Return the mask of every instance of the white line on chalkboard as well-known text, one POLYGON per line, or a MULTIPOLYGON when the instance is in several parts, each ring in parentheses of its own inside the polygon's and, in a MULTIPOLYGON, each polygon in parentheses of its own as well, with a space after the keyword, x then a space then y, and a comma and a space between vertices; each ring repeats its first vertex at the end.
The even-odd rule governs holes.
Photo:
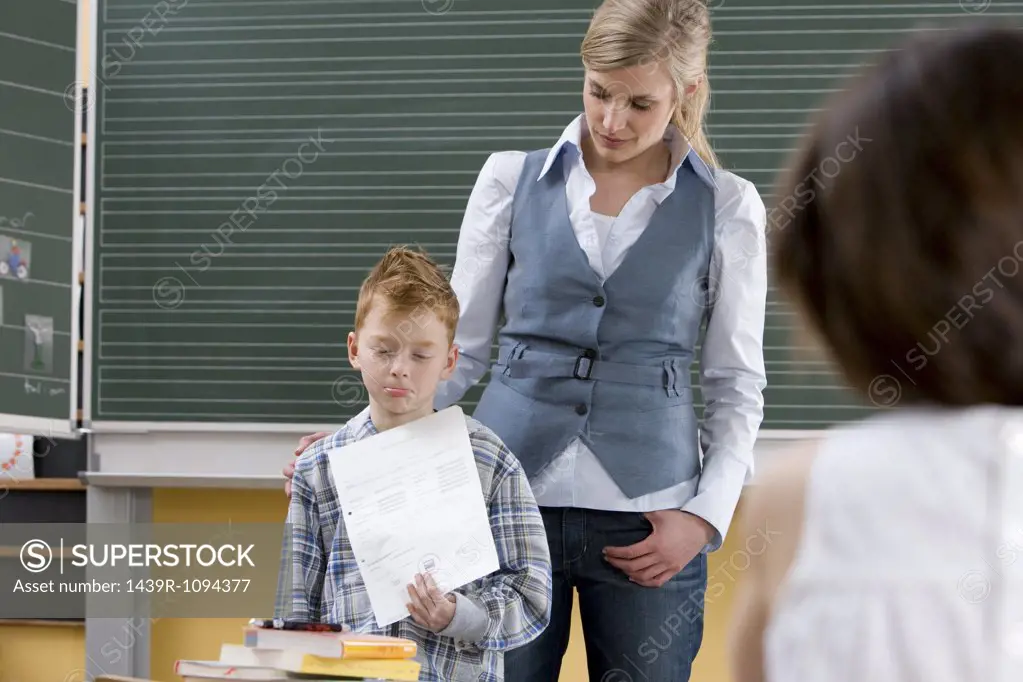
MULTIPOLYGON (((456 155, 469 156, 488 156, 493 150, 403 150, 339 152, 323 152, 321 156, 342 157, 393 157, 400 156, 404 157, 413 156, 452 156, 456 155)), ((193 158, 214 158, 218 159, 233 158, 279 158, 281 154, 270 152, 229 153, 221 152, 219 153, 197 153, 183 154, 179 153, 161 154, 150 153, 146 154, 103 154, 103 159, 159 159, 163 160, 193 158)))
MULTIPOLYGON (((244 120, 297 119, 324 119, 369 118, 373 119, 390 118, 408 119, 408 112, 395 113, 389 112, 368 112, 366 113, 299 114, 234 115, 215 116, 170 116, 106 117, 106 121, 121 122, 125 121, 144 122, 167 121, 223 120, 237 121, 244 120)), ((566 116, 575 116, 579 114, 578 110, 568 111, 551 110, 543 111, 506 111, 500 112, 468 112, 464 111, 434 112, 418 115, 422 118, 449 117, 463 117, 470 115, 474 118, 524 116, 531 115, 557 117, 566 116)), ((805 114, 809 109, 776 109, 772 110, 742 110, 757 113, 782 113, 805 114)))
POLYGON ((74 194, 73 189, 66 189, 22 181, 4 177, 0 177, 0 182, 4 182, 33 188, 41 189, 70 194, 74 194))
MULTIPOLYGON (((292 362, 309 362, 315 364, 309 369, 316 369, 322 363, 338 362, 338 357, 283 357, 279 356, 267 357, 259 357, 233 356, 229 359, 233 361, 275 362, 285 361, 292 362)), ((144 360, 192 361, 213 361, 222 362, 226 359, 222 356, 211 357, 207 356, 170 356, 152 355, 147 353, 144 360)), ((138 360, 137 356, 130 355, 122 356, 106 355, 101 345, 100 352, 100 359, 107 360, 138 360)), ((221 366, 217 363, 216 367, 221 366)))
POLYGON ((71 147, 75 146, 73 142, 67 140, 63 140, 39 136, 7 129, 0 128, 0 134, 4 134, 51 143, 58 144, 71 147))
MULTIPOLYGON (((330 329, 349 329, 351 325, 333 324, 323 324, 318 322, 270 323, 226 323, 218 321, 214 324, 218 328, 228 327, 255 328, 292 328, 297 329, 301 328, 330 329)), ((103 328, 112 327, 139 328, 147 329, 164 327, 171 328, 196 327, 207 328, 211 325, 207 323, 156 322, 141 322, 137 320, 130 323, 122 323, 102 322, 103 328)), ((20 329, 20 327, 11 327, 20 329)))
MULTIPOLYGON (((385 240, 378 243, 370 242, 348 246, 347 244, 313 243, 307 245, 309 250, 316 249, 316 254, 308 251, 292 253, 237 253, 237 257, 263 257, 280 255, 307 258, 316 257, 343 258, 354 258, 374 260, 379 257, 379 248, 389 246, 393 241, 385 240), (328 248, 340 249, 336 252, 320 251, 328 248), (358 249, 366 249, 360 253, 358 249)), ((111 248, 121 249, 122 253, 105 253, 103 257, 127 257, 134 258, 180 256, 187 255, 188 251, 182 252, 181 247, 193 248, 195 244, 191 241, 186 243, 165 242, 156 244, 148 243, 119 242, 111 248), (132 249, 146 249, 148 252, 139 252, 132 249)), ((237 249, 278 249, 283 246, 296 247, 300 245, 274 243, 256 243, 234 244, 237 249)), ((452 246, 449 242, 427 242, 416 240, 417 245, 430 249, 432 253, 436 247, 441 249, 452 246)), ((446 256, 454 255, 439 250, 435 255, 446 256)))
MULTIPOLYGON (((401 35, 379 36, 337 37, 326 38, 322 37, 282 38, 278 39, 265 38, 245 40, 200 40, 162 41, 155 44, 153 48, 188 47, 206 45, 217 47, 231 45, 253 45, 296 44, 309 45, 315 43, 397 42, 416 41, 437 41, 446 40, 464 42, 473 40, 491 42, 495 40, 518 40, 529 39, 541 41, 551 38, 579 39, 580 35, 575 33, 561 34, 533 33, 535 34, 467 35, 425 35, 415 36, 401 35)), ((119 34, 119 31, 104 31, 104 41, 108 40, 107 33, 119 34)), ((877 29, 872 29, 868 32, 874 33, 877 29)))
POLYGON ((46 47, 71 52, 75 52, 75 47, 52 43, 21 35, 4 32, 0 32, 0 37, 3 37, 21 41, 46 47))
MULTIPOLYGON (((295 245, 267 244, 274 251, 265 253, 242 253, 232 254, 231 258, 267 258, 276 259, 290 257, 306 259, 317 258, 342 259, 349 258, 375 262, 379 256, 378 245, 359 245, 368 250, 363 253, 352 252, 347 245, 324 245, 314 244, 309 246, 310 251, 285 252, 277 250, 283 246, 293 247, 295 245), (335 252, 324 252, 323 247, 339 249, 335 252)), ((140 259, 151 258, 165 259, 167 255, 181 255, 179 251, 173 250, 166 253, 101 253, 101 261, 105 263, 113 259, 128 259, 134 262, 140 259)), ((417 245, 426 248, 431 248, 431 253, 436 257, 455 257, 457 247, 448 243, 417 242, 417 245), (441 247, 437 251, 430 247, 441 247)), ((252 248, 252 244, 237 244, 239 248, 252 248)), ((366 270, 363 266, 349 268, 357 271, 366 270)), ((349 266, 337 266, 343 268, 349 266)))
MULTIPOLYGON (((262 399, 240 398, 202 398, 202 403, 245 403, 252 404, 256 403, 299 404, 336 404, 335 400, 315 400, 289 399, 273 397, 262 399)), ((133 397, 129 398, 100 398, 101 403, 116 402, 184 402, 193 403, 197 401, 196 397, 185 398, 154 398, 133 397)))
MULTIPOLYGON (((264 357, 231 356, 229 360, 248 362, 305 362, 314 363, 313 369, 319 366, 319 363, 330 362, 338 362, 338 356, 329 358, 310 356, 304 356, 300 358, 280 357, 282 356, 264 357)), ((151 355, 147 352, 142 360, 172 360, 176 361, 185 360, 191 361, 224 362, 225 358, 221 356, 185 355, 151 355)), ((108 355, 103 351, 104 346, 100 345, 99 360, 139 360, 139 356, 131 355, 108 355)))
MULTIPOLYGON (((354 133, 380 133, 391 132, 396 133, 451 132, 451 126, 429 126, 387 127, 370 127, 320 128, 323 133, 337 132, 354 133)), ((122 137, 132 135, 171 135, 222 134, 236 131, 226 131, 222 129, 201 129, 191 128, 187 130, 135 130, 113 131, 107 133, 107 137, 122 137)), ((498 132, 531 130, 548 133, 562 131, 564 126, 550 125, 541 126, 517 125, 504 126, 493 125, 491 126, 459 126, 459 131, 491 131, 498 132)), ((243 131, 247 134, 270 133, 293 133, 297 135, 303 135, 309 132, 304 128, 272 128, 256 129, 246 127, 243 131)), ((776 124, 781 126, 794 127, 803 125, 795 122, 790 124, 776 124)), ((421 139, 417 136, 398 139, 421 139)), ((749 124, 748 127, 758 127, 758 124, 749 124)), ((773 124, 760 124, 761 127, 773 124)), ((390 136, 388 139, 397 139, 390 136)))
MULTIPOLYGON (((464 214, 464 209, 366 209, 296 210, 267 210, 265 214, 282 215, 311 214, 437 214, 464 214)), ((102 210, 102 215, 223 215, 223 210, 162 210, 114 211, 102 210)), ((193 232, 209 232, 203 228, 157 229, 111 229, 104 227, 102 231, 114 233, 139 232, 151 233, 166 232, 176 233, 193 232)), ((245 231, 249 234, 258 232, 281 233, 280 228, 250 228, 245 231)), ((336 232, 338 228, 323 228, 321 229, 294 229, 289 232, 336 232)), ((431 228, 403 228, 407 232, 437 232, 438 230, 431 228)), ((443 232, 458 232, 458 227, 443 232)))
MULTIPOLYGON (((368 1, 378 4, 390 2, 395 3, 418 4, 416 0, 288 0, 288 5, 292 7, 304 5, 329 5, 364 4, 368 1)), ((206 0, 202 6, 206 8, 237 7, 264 6, 278 6, 282 3, 278 0, 249 0, 216 2, 212 0, 206 0)), ((122 11, 126 9, 147 9, 152 5, 146 4, 117 4, 111 11, 122 11)))
POLYGON ((155 311, 151 306, 143 308, 118 308, 114 310, 108 309, 99 311, 101 324, 106 324, 103 319, 111 315, 146 314, 158 315, 162 317, 169 315, 198 315, 244 314, 257 313, 271 315, 293 315, 297 316, 318 315, 328 315, 332 317, 341 314, 354 314, 354 307, 348 308, 341 306, 325 309, 309 309, 295 310, 291 308, 285 309, 257 309, 247 308, 243 311, 235 308, 219 309, 188 310, 180 309, 162 309, 155 311))
MULTIPOLYGON (((205 79, 230 77, 234 79, 249 77, 285 77, 289 84, 304 84, 308 81, 297 82, 293 79, 308 76, 314 76, 318 78, 326 76, 347 76, 374 77, 386 75, 414 75, 419 74, 428 75, 468 73, 478 73, 483 74, 492 73, 492 69, 476 68, 453 68, 443 69, 428 68, 424 69, 394 69, 342 71, 290 72, 269 72, 261 70, 257 72, 220 72, 193 74, 182 74, 176 73, 133 76, 127 75, 118 77, 119 81, 139 80, 148 81, 172 79, 205 79)), ((583 73, 582 66, 577 65, 562 67, 501 67, 501 73, 518 73, 568 72, 577 76, 583 73)), ((820 68, 811 66, 789 65, 785 68, 820 68)), ((845 65, 837 64, 835 68, 855 68, 854 64, 845 65)), ((719 65, 718 69, 726 68, 719 65)))
POLYGON ((277 358, 265 358, 269 362, 275 363, 271 366, 263 365, 229 365, 218 363, 213 367, 182 367, 178 365, 138 365, 134 364, 114 365, 104 365, 99 368, 99 376, 102 377, 103 373, 113 371, 150 370, 155 369, 176 372, 205 372, 210 369, 233 371, 249 371, 257 369, 263 372, 288 372, 292 371, 315 372, 334 372, 340 370, 355 373, 348 361, 342 361, 335 358, 337 365, 333 365, 310 367, 304 367, 296 365, 277 365, 277 358))
MULTIPOLYGON (((533 140, 542 139, 542 135, 538 135, 498 136, 411 136, 397 137, 393 136, 381 137, 364 137, 332 138, 330 142, 388 142, 397 144, 410 142, 487 141, 516 140, 533 140)), ((191 140, 140 140, 104 141, 104 147, 123 146, 170 145, 176 146, 189 145, 235 144, 264 145, 268 143, 292 143, 301 141, 305 138, 293 137, 289 138, 261 138, 257 139, 247 138, 213 139, 191 140)))
MULTIPOLYGON (((141 383, 150 384, 156 383, 161 384, 210 384, 219 385, 224 384, 247 385, 255 384, 259 385, 263 384, 269 385, 329 386, 335 384, 334 380, 319 381, 313 380, 306 381, 266 380, 259 379, 255 380, 194 379, 105 379, 101 378, 100 381, 105 384, 137 384, 141 383)), ((218 373, 225 368, 216 367, 218 373)), ((181 370, 175 368, 176 373, 181 370)))
POLYGON ((54 282, 36 279, 35 278, 27 280, 26 284, 38 284, 56 287, 61 288, 65 288, 70 289, 72 284, 58 282, 54 282))
MULTIPOLYGON (((318 95, 302 94, 300 100, 333 100, 410 99, 435 99, 440 101, 456 98, 506 98, 510 100, 525 97, 577 97, 578 93, 573 91, 557 92, 489 92, 467 93, 439 93, 435 92, 419 93, 371 93, 361 92, 353 94, 326 94, 318 95)), ((299 96, 293 95, 260 95, 254 96, 204 97, 177 97, 107 98, 106 103, 111 104, 174 102, 220 102, 235 101, 264 102, 276 100, 294 101, 299 96)), ((784 90, 753 91, 773 94, 799 92, 809 94, 818 94, 836 91, 834 89, 822 90, 784 90)), ((745 94, 750 91, 737 91, 732 94, 745 94)))
POLYGON ((102 346, 124 346, 135 347, 168 346, 229 347, 308 347, 337 348, 339 343, 297 343, 257 342, 187 342, 183 341, 161 342, 145 341, 147 342, 103 342, 102 346))
MULTIPOLYGON (((356 266, 340 267, 327 264, 321 267, 308 266, 304 265, 297 269, 303 273, 352 271, 361 273, 366 271, 366 267, 356 266)), ((104 267, 105 272, 119 271, 124 272, 161 272, 167 270, 166 265, 155 265, 153 266, 112 266, 104 267)), ((245 271, 264 272, 268 271, 268 266, 257 265, 259 266, 220 266, 216 267, 217 272, 238 272, 245 271)), ((195 283, 196 288, 200 285, 195 283)))
MULTIPOLYGON (((17 325, 7 324, 0 324, 0 327, 14 329, 21 331, 25 331, 26 327, 17 325)), ((67 331, 53 330, 53 335, 64 336, 70 336, 70 332, 67 331)))
MULTIPOLYGON (((453 84, 478 83, 569 82, 576 83, 580 81, 579 75, 563 76, 508 78, 435 78, 413 79, 389 79, 383 80, 378 77, 373 79, 343 80, 280 81, 264 82, 186 83, 174 83, 142 84, 119 86, 119 90, 157 89, 165 90, 191 88, 258 87, 270 87, 283 86, 299 88, 309 86, 339 86, 343 85, 360 86, 368 86, 410 84, 453 84)), ((783 75, 779 78, 791 78, 792 76, 783 75)), ((829 75, 816 77, 833 77, 829 75)))
MULTIPOLYGON (((874 4, 860 4, 828 5, 827 10, 867 10, 880 9, 884 10, 897 9, 947 9, 948 5, 944 3, 914 3, 910 4, 886 3, 874 4)), ((823 8, 818 4, 808 4, 806 5, 787 5, 744 7, 732 7, 724 6, 718 9, 718 12, 728 12, 737 13, 747 11, 751 17, 759 19, 761 12, 770 11, 803 10, 819 10, 823 8)), ((1008 6, 1023 6, 1023 3, 1004 3, 1008 6)), ((830 15, 811 15, 817 17, 826 17, 830 15)), ((724 18, 724 16, 716 17, 716 21, 724 18)), ((876 16, 884 17, 888 15, 880 14, 876 16)), ((921 15, 908 15, 913 18, 921 15)))
POLYGON ((53 382, 66 383, 70 383, 69 379, 66 379, 48 376, 32 375, 28 375, 13 373, 0 372, 0 376, 5 377, 53 382))
MULTIPOLYGON (((312 418, 328 420, 334 420, 339 415, 332 409, 320 414, 283 414, 272 410, 266 413, 257 414, 247 413, 212 413, 204 411, 197 413, 180 413, 164 411, 152 412, 124 412, 116 410, 103 410, 101 398, 100 407, 93 419, 94 422, 103 419, 110 419, 116 417, 159 417, 161 427, 167 418, 191 418, 196 421, 211 418, 258 419, 273 422, 296 420, 306 420, 312 418)), ((831 423, 822 421, 821 426, 831 426, 831 423)), ((130 427, 142 426, 134 423, 130 427)), ((337 404, 332 401, 336 411, 337 404)))
MULTIPOLYGON (((382 18, 389 19, 410 17, 424 19, 424 11, 414 12, 315 14, 302 14, 300 18, 304 20, 327 19, 359 19, 382 18)), ((533 16, 541 14, 581 14, 587 17, 591 14, 591 10, 582 9, 552 9, 465 11, 459 10, 458 15, 462 17, 483 16, 513 15, 527 13, 533 16)), ((250 21, 278 21, 296 19, 295 15, 259 15, 244 17, 250 21)), ((202 22, 214 22, 218 21, 237 22, 238 16, 225 16, 223 17, 203 17, 202 22)), ((124 19, 122 20, 107 20, 106 25, 138 23, 134 20, 124 19)), ((260 4, 253 2, 239 3, 246 7, 260 4)), ((217 5, 207 4, 206 7, 221 7, 226 5, 217 5)), ((147 7, 146 5, 136 5, 139 9, 147 7)), ((424 25, 421 20, 418 25, 424 25)), ((292 4, 301 4, 294 1, 292 4)))
MULTIPOLYGON (((390 202, 411 200, 416 201, 428 201, 447 200, 464 201, 470 195, 467 191, 465 194, 451 195, 425 195, 421 196, 409 195, 373 196, 348 197, 307 195, 284 197, 279 197, 275 201, 286 202, 332 201, 336 202, 340 200, 356 202, 363 201, 385 201, 390 202)), ((104 202, 110 204, 115 202, 132 204, 146 202, 156 202, 171 203, 179 201, 208 202, 223 202, 232 204, 238 200, 236 196, 228 195, 220 197, 200 196, 186 196, 168 197, 105 197, 104 202)), ((183 188, 189 191, 193 188, 183 188)))
POLYGON ((5 227, 1 230, 6 233, 11 233, 58 240, 69 242, 73 242, 73 238, 68 236, 47 234, 33 231, 23 230, 5 227))
MULTIPOLYGON (((402 60, 420 62, 425 58, 421 55, 376 55, 368 56, 348 55, 336 57, 301 57, 247 58, 160 60, 156 61, 136 60, 132 61, 133 66, 146 66, 187 64, 192 65, 196 64, 257 63, 271 63, 276 64, 292 62, 341 62, 348 63, 360 61, 385 62, 402 60)), ((467 59, 476 62, 487 59, 499 59, 507 61, 511 58, 540 58, 545 59, 564 58, 578 64, 579 57, 578 52, 558 53, 466 54, 429 55, 429 60, 434 63, 439 60, 462 60, 467 59)), ((832 51, 812 51, 813 54, 850 52, 841 50, 832 51)), ((876 50, 862 49, 854 52, 876 52, 876 50)))
MULTIPOLYGON (((466 189, 460 185, 396 185, 358 186, 336 185, 318 185, 299 188, 303 191, 322 190, 329 190, 341 192, 359 191, 430 190, 453 190, 466 189)), ((224 192, 226 197, 235 200, 236 196, 225 194, 232 191, 252 191, 251 186, 222 186, 218 187, 170 186, 149 187, 145 186, 129 186, 125 185, 110 189, 117 192, 169 192, 182 191, 205 192, 224 192)), ((451 198, 464 199, 471 193, 467 190, 465 193, 451 198)), ((182 197, 157 198, 149 200, 177 200, 182 197)), ((121 200, 130 201, 139 200, 136 198, 128 197, 121 200)), ((332 195, 331 200, 340 198, 332 195)), ((107 196, 106 201, 111 199, 107 196)))
MULTIPOLYGON (((412 22, 399 22, 395 21, 358 23, 349 21, 351 14, 324 18, 344 19, 345 23, 291 24, 277 23, 272 25, 240 24, 229 26, 189 26, 169 27, 162 29, 170 33, 193 33, 214 31, 220 33, 232 31, 265 31, 318 30, 335 31, 339 29, 348 30, 365 28, 388 29, 410 27, 419 29, 427 25, 422 21, 412 22)), ((522 15, 527 15, 531 18, 499 20, 490 19, 484 20, 455 21, 445 20, 444 25, 445 29, 456 26, 491 26, 575 24, 585 27, 591 19, 582 9, 580 18, 535 18, 533 10, 521 10, 522 15)), ((309 20, 309 16, 287 18, 309 20)), ((257 17, 244 17, 247 22, 257 17)))
MULTIPOLYGON (((359 170, 343 171, 306 171, 303 175, 328 176, 348 176, 352 175, 365 176, 385 176, 392 177, 396 175, 469 175, 474 176, 478 175, 479 169, 455 170, 408 170, 395 169, 384 171, 359 170)), ((160 178, 175 177, 243 177, 247 176, 266 177, 266 172, 233 172, 225 170, 220 172, 170 173, 108 173, 103 177, 110 178, 121 178, 144 177, 160 178)))
POLYGON ((22 84, 8 81, 0 80, 0 85, 4 85, 17 88, 40 93, 63 98, 66 93, 53 91, 22 84))

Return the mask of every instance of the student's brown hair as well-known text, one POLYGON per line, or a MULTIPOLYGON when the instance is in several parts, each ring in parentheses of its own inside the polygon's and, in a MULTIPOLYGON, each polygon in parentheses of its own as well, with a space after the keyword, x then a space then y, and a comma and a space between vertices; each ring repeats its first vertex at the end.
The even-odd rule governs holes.
POLYGON ((921 33, 879 59, 823 110, 780 183, 776 213, 788 214, 771 236, 776 281, 804 313, 853 388, 870 393, 880 380, 898 382, 902 402, 948 405, 1023 404, 1023 33, 1016 29, 976 25, 954 31, 921 33))
POLYGON ((373 305, 384 304, 388 313, 408 316, 410 324, 421 324, 423 314, 427 311, 433 311, 446 327, 449 345, 453 341, 460 310, 458 300, 449 282, 439 265, 424 250, 415 250, 407 246, 397 246, 389 249, 367 276, 360 288, 355 315, 355 329, 360 329, 373 305))

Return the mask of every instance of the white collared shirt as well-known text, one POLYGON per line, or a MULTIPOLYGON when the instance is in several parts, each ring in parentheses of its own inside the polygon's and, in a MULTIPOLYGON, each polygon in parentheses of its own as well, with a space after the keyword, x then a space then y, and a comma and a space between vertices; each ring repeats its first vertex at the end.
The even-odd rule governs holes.
MULTIPOLYGON (((763 413, 762 392, 766 382, 762 345, 767 288, 764 204, 753 184, 727 171, 719 171, 712 177, 717 186, 715 244, 710 270, 710 300, 715 302, 708 321, 701 359, 701 389, 706 408, 700 436, 705 462, 700 476, 673 487, 631 499, 625 496, 589 449, 576 438, 531 483, 539 505, 642 512, 680 507, 705 519, 718 531, 709 548, 721 546, 743 486, 753 473, 753 448, 763 413)), ((462 309, 455 340, 462 354, 453 377, 439 387, 435 404, 439 409, 458 401, 488 370, 502 304, 509 252, 511 203, 526 153, 508 150, 492 154, 485 163, 470 196, 461 227, 451 282, 462 309)), ((672 171, 663 182, 644 187, 628 201, 617 217, 595 214, 588 203, 596 184, 583 163, 579 142, 588 133, 582 114, 567 126, 549 155, 540 177, 549 170, 557 152, 564 146, 564 171, 571 226, 594 271, 604 280, 613 273, 647 225, 656 207, 674 190, 676 173, 690 148, 685 138, 671 125, 664 140, 672 150, 672 171)))

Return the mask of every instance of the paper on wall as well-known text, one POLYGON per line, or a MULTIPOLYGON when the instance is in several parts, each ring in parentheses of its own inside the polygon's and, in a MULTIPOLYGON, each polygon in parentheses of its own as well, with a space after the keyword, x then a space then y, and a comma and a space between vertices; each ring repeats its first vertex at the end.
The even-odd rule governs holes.
POLYGON ((35 437, 28 435, 5 433, 0 433, 0 487, 5 479, 25 480, 35 478, 33 449, 35 437))

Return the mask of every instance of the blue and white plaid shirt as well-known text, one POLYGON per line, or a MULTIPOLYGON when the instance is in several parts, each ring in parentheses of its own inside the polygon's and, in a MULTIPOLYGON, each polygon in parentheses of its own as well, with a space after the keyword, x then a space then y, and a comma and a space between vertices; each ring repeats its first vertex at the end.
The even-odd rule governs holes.
POLYGON ((327 455, 330 450, 378 433, 367 408, 339 430, 309 447, 297 460, 288 517, 292 537, 286 538, 282 582, 278 597, 277 617, 291 620, 342 623, 359 632, 369 632, 412 639, 419 646, 416 658, 422 665, 420 680, 491 682, 503 680, 503 651, 526 644, 543 632, 551 618, 552 585, 550 555, 543 522, 530 487, 519 462, 491 430, 470 416, 465 416, 499 561, 499 570, 454 591, 457 609, 450 625, 438 634, 417 625, 409 616, 385 628, 377 628, 370 602, 346 531, 327 455))

